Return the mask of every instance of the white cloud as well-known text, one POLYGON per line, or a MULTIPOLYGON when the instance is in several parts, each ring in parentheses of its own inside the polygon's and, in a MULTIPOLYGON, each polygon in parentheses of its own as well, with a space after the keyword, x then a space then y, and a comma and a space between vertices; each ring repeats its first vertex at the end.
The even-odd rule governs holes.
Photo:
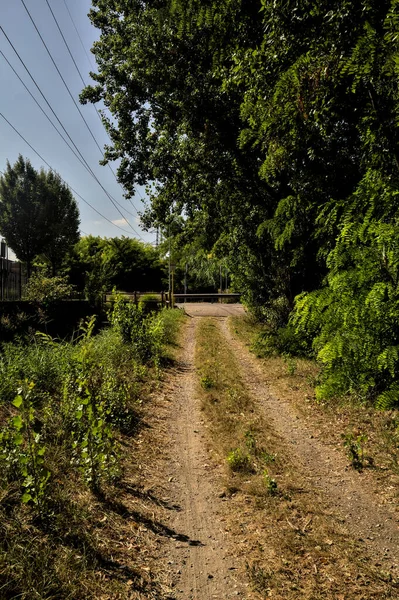
POLYGON ((128 224, 126 220, 126 219, 122 218, 124 219, 120 219, 112 220, 112 222, 113 224, 119 226, 126 226, 128 224))

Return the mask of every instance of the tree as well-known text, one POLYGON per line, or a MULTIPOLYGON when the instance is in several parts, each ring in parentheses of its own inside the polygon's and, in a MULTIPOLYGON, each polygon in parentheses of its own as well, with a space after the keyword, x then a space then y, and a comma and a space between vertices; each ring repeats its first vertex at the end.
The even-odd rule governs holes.
POLYGON ((151 204, 144 217, 145 224, 161 224, 166 235, 171 217, 181 215, 181 228, 173 241, 182 248, 199 247, 207 254, 227 258, 233 282, 241 287, 252 306, 284 312, 284 319, 276 318, 279 328, 295 306, 296 332, 315 339, 315 350, 325 366, 325 383, 319 394, 358 390, 363 395, 390 392, 398 398, 399 360, 399 302, 398 279, 399 251, 397 246, 399 170, 399 5, 397 0, 321 0, 311 1, 287 0, 243 2, 239 0, 158 0, 154 3, 126 0, 94 0, 90 17, 102 34, 94 46, 99 72, 93 76, 97 84, 84 90, 81 101, 103 101, 114 117, 107 124, 112 143, 106 150, 106 160, 120 159, 119 178, 131 193, 136 183, 151 183, 151 204))
POLYGON ((139 291, 161 291, 164 286, 166 271, 166 263, 162 260, 158 251, 148 244, 143 243, 135 239, 125 237, 117 238, 102 238, 98 236, 88 236, 82 238, 76 245, 70 259, 70 278, 77 287, 84 290, 88 298, 94 302, 98 301, 105 292, 111 291, 114 287, 119 290, 128 292, 139 291))
POLYGON ((18 259, 26 264, 28 278, 31 272, 33 260, 38 255, 43 255, 51 267, 54 276, 68 251, 79 239, 79 213, 77 205, 69 189, 57 174, 42 170, 38 172, 33 168, 29 160, 24 160, 21 155, 12 167, 8 161, 4 176, 0 177, 0 230, 9 245, 15 253, 18 259))
POLYGON ((44 212, 45 233, 43 254, 50 265, 53 277, 58 272, 66 255, 78 241, 80 236, 79 231, 79 210, 76 202, 68 187, 62 181, 59 175, 51 171, 47 173, 42 170, 38 176, 42 179, 45 192, 44 197, 45 201, 43 206, 44 212))

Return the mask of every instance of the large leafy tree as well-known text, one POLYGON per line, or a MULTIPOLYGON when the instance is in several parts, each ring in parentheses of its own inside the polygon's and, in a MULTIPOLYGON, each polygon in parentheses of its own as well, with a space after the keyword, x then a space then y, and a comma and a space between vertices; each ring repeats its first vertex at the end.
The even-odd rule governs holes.
POLYGON ((253 264, 261 263, 260 250, 263 256, 273 251, 269 240, 258 241, 256 227, 270 215, 270 195, 274 192, 256 176, 259 166, 257 151, 239 149, 237 141, 241 126, 240 107, 241 91, 223 89, 225 63, 231 63, 231 56, 238 42, 243 46, 262 38, 262 23, 257 16, 261 3, 255 3, 250 9, 235 0, 228 3, 208 3, 196 16, 194 2, 189 16, 177 5, 172 9, 167 2, 148 3, 94 1, 90 17, 103 34, 94 48, 100 72, 94 76, 98 84, 84 90, 82 101, 103 101, 112 113, 114 119, 106 121, 112 142, 105 153, 108 159, 122 159, 118 174, 122 183, 133 194, 134 184, 151 182, 151 205, 144 217, 145 224, 164 224, 164 234, 168 234, 169 224, 177 215, 184 214, 184 226, 173 239, 181 248, 186 246, 190 255, 193 241, 220 256, 230 254, 238 258, 238 248, 245 245, 258 255, 253 264))
POLYGON ((79 238, 79 213, 77 205, 69 189, 56 173, 35 170, 29 161, 20 156, 12 167, 8 161, 4 176, 0 177, 0 231, 19 259, 26 264, 28 275, 30 275, 34 258, 39 255, 45 255, 54 275, 67 253, 79 238))
POLYGON ((189 252, 194 246, 228 258, 233 278, 254 305, 284 306, 286 318, 297 294, 296 321, 297 331, 315 337, 315 348, 324 364, 326 381, 319 394, 358 390, 365 394, 394 390, 399 374, 398 292, 397 193, 399 186, 399 98, 398 77, 399 3, 395 0, 335 0, 331 1, 265 0, 246 2, 239 0, 158 0, 152 3, 126 0, 94 0, 90 19, 102 32, 94 50, 99 67, 95 85, 83 91, 82 101, 103 101, 114 117, 106 123, 112 140, 105 158, 121 160, 119 177, 131 194, 136 183, 151 183, 151 204, 145 216, 145 222, 167 224, 183 214, 182 225, 174 240, 189 252))
POLYGON ((51 171, 47 172, 40 170, 39 177, 43 183, 43 187, 45 191, 41 198, 44 216, 45 232, 43 254, 46 260, 51 267, 53 276, 59 271, 67 254, 71 251, 73 247, 78 241, 80 236, 79 231, 79 210, 76 202, 70 190, 62 181, 59 175, 51 171))

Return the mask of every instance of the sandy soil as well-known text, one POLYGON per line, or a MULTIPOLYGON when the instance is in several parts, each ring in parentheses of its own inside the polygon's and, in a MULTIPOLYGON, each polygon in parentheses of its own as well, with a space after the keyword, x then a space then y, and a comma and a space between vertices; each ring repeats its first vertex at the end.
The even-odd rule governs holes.
POLYGON ((245 315, 245 308, 239 303, 232 304, 212 303, 198 303, 186 302, 188 303, 175 305, 181 309, 190 317, 224 317, 245 315))
POLYGON ((252 598, 246 588, 235 579, 234 574, 237 568, 233 558, 232 547, 233 540, 228 539, 224 524, 225 501, 221 485, 221 472, 211 461, 206 448, 206 427, 201 414, 198 399, 195 392, 196 376, 194 366, 194 350, 197 319, 193 318, 186 329, 183 342, 183 352, 173 378, 167 384, 167 394, 171 404, 169 427, 169 444, 167 476, 169 484, 168 492, 181 509, 169 515, 168 527, 182 533, 165 549, 171 571, 171 587, 174 591, 174 598, 200 600, 240 598, 252 598))

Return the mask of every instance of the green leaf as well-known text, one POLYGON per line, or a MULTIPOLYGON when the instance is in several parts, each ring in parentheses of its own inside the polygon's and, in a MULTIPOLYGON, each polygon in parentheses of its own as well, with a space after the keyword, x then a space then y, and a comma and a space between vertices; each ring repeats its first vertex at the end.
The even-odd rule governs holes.
POLYGON ((17 446, 19 446, 23 444, 23 436, 21 434, 17 434, 14 438, 14 444, 17 446))
POLYGON ((18 431, 19 431, 23 428, 24 424, 24 423, 20 415, 17 415, 11 419, 12 426, 18 431))
POLYGON ((26 504, 33 500, 33 498, 31 494, 27 492, 25 492, 22 496, 22 498, 21 499, 24 504, 26 504))
POLYGON ((17 395, 12 402, 12 403, 15 407, 20 408, 23 402, 23 399, 21 395, 17 395))

